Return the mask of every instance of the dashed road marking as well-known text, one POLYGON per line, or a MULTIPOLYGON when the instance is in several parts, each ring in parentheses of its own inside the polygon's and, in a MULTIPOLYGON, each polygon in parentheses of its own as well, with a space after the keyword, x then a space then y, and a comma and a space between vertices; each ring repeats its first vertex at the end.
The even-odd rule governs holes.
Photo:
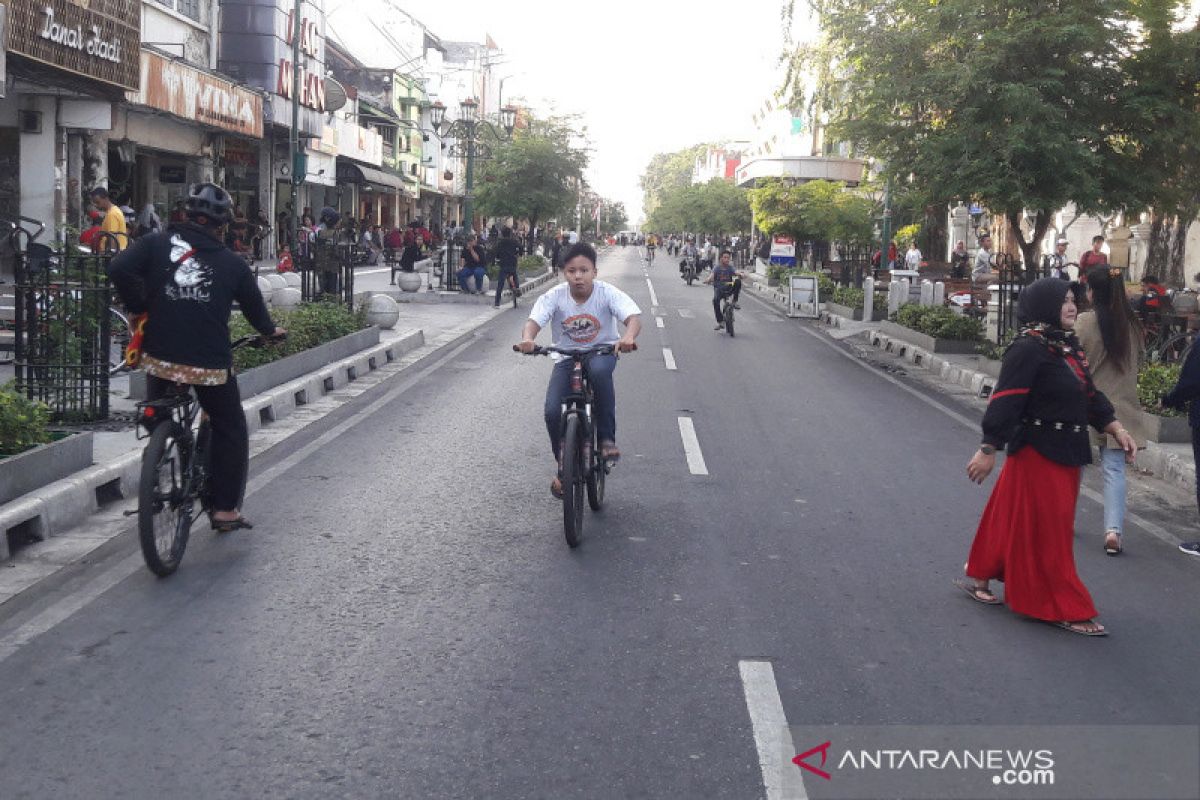
POLYGON ((691 417, 678 417, 678 424, 690 473, 694 475, 709 475, 702 452, 691 417))
POLYGON ((677 370, 677 366, 671 348, 664 347, 662 348, 665 365, 667 370, 677 370))
POLYGON ((658 306, 659 304, 653 285, 651 280, 647 277, 646 282, 648 288, 652 306, 658 306))
POLYGON ((664 318, 660 317, 655 317, 656 324, 658 328, 665 328, 664 318))
POLYGON ((799 768, 786 758, 786 754, 796 752, 781 702, 771 662, 763 660, 741 660, 739 664, 745 699, 752 725, 767 800, 807 800, 808 796, 799 768))
POLYGON ((686 308, 679 308, 678 311, 679 315, 684 318, 694 318, 695 316, 694 312, 690 309, 686 308))

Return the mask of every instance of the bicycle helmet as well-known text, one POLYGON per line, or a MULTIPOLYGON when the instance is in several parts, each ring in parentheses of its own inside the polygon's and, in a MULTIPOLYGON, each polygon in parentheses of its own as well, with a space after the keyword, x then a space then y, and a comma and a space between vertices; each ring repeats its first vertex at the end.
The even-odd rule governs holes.
POLYGON ((340 216, 336 210, 331 207, 323 207, 319 216, 319 222, 331 228, 337 225, 340 219, 340 216))
POLYGON ((207 218, 209 227, 219 227, 230 222, 232 218, 232 200, 230 196, 223 188, 212 183, 202 183, 193 186, 185 203, 185 210, 188 218, 194 221, 199 217, 207 218))

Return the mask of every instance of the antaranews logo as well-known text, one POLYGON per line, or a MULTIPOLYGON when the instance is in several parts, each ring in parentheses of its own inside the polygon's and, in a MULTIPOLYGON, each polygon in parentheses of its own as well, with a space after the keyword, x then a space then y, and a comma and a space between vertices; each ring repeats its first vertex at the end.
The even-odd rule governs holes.
MULTIPOLYGON (((991 782, 998 786, 1053 786, 1055 782, 1055 759, 1051 750, 970 749, 847 749, 832 769, 845 772, 890 771, 979 771, 992 773, 991 782)), ((832 780, 832 774, 825 768, 833 742, 827 741, 793 757, 792 762, 798 767, 827 780, 832 780), (819 754, 820 758, 819 766, 808 762, 819 754)))

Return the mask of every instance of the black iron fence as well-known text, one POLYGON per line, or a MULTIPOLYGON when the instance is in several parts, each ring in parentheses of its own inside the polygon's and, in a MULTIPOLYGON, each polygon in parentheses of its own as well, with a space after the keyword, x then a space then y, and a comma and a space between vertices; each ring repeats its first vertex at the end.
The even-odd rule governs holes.
POLYGON ((354 244, 328 242, 312 237, 301 243, 297 257, 294 262, 301 277, 302 299, 307 302, 322 300, 330 300, 344 305, 353 312, 354 305, 354 266, 359 257, 358 246, 354 244))
POLYGON ((1003 253, 998 253, 993 256, 993 266, 998 276, 997 321, 997 341, 1004 342, 1017 328, 1016 310, 1018 295, 1026 280, 1026 276, 1019 258, 1003 253))
POLYGON ((107 418, 109 411, 109 379, 111 366, 119 361, 121 354, 114 352, 113 320, 118 314, 112 307, 112 290, 105 271, 110 255, 86 253, 71 249, 56 251, 45 245, 29 243, 15 254, 15 318, 14 365, 17 390, 29 398, 46 403, 55 422, 86 422, 107 418))

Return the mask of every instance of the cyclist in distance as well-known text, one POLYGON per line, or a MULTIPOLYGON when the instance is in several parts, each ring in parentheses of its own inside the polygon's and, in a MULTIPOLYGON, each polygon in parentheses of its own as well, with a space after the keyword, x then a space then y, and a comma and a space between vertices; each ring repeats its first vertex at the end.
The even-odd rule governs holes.
POLYGON ((658 245, 658 237, 653 233, 649 233, 646 238, 645 246, 647 250, 647 257, 648 261, 653 262, 655 251, 658 245))
POLYGON ((719 263, 703 283, 714 285, 713 306, 717 323, 715 329, 719 331, 723 328, 724 321, 721 310, 721 300, 725 293, 731 291, 733 296, 733 308, 740 309, 738 302, 742 285, 742 273, 736 270, 732 265, 732 252, 724 249, 721 253, 719 263))
POLYGON ((246 319, 264 336, 282 338, 287 332, 273 323, 249 265, 223 244, 222 230, 232 219, 232 200, 225 190, 211 182, 194 185, 185 204, 187 222, 171 224, 166 230, 140 238, 111 261, 107 272, 127 308, 134 314, 148 313, 140 363, 147 375, 147 400, 160 399, 175 383, 191 385, 211 424, 210 479, 213 512, 209 522, 220 533, 253 526, 239 514, 248 470, 248 433, 237 383, 231 374, 232 358, 229 325, 232 303, 236 301, 246 319))
MULTIPOLYGON (((640 310, 631 297, 611 284, 597 280, 596 251, 589 245, 580 241, 565 252, 563 271, 566 282, 551 289, 539 297, 524 324, 518 349, 525 354, 534 352, 536 335, 547 325, 552 325, 553 346, 566 349, 615 344, 620 353, 632 352, 641 329, 640 310), (617 320, 625 325, 624 335, 618 335, 617 320)), ((602 456, 609 461, 616 461, 621 456, 616 444, 616 401, 613 376, 618 356, 614 354, 594 355, 587 360, 586 368, 594 393, 596 427, 602 456)), ((555 355, 556 363, 549 382, 544 405, 545 422, 556 462, 560 457, 560 409, 563 397, 570 393, 571 359, 555 355)), ((556 475, 551 484, 551 492, 556 497, 562 496, 562 483, 556 475)))

